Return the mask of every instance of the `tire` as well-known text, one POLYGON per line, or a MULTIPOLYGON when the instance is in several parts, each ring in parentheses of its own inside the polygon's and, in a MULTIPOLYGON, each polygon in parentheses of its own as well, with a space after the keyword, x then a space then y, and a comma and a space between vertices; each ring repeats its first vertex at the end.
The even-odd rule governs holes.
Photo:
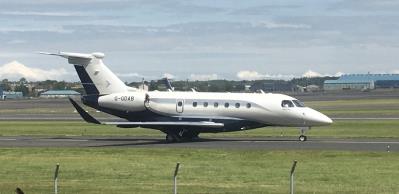
POLYGON ((171 134, 167 134, 165 139, 167 143, 172 143, 176 142, 176 138, 172 135, 171 134))
POLYGON ((182 138, 186 140, 187 141, 192 141, 198 139, 199 137, 198 138, 199 133, 197 132, 186 132, 182 134, 182 138))
POLYGON ((307 141, 307 136, 303 135, 300 135, 299 137, 299 141, 303 142, 306 141, 307 141))

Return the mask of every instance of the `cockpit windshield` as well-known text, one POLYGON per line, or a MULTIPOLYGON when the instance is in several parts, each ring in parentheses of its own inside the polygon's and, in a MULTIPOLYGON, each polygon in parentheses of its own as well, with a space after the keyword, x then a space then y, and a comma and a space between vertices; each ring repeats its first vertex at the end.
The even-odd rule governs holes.
POLYGON ((305 107, 304 103, 298 100, 293 100, 293 104, 294 103, 296 107, 305 107))
POLYGON ((293 105, 292 101, 288 100, 283 100, 281 104, 281 106, 286 108, 290 107, 294 107, 294 103, 293 105))
POLYGON ((281 104, 281 106, 285 108, 292 107, 305 107, 304 103, 300 102, 302 101, 296 100, 283 100, 281 104))

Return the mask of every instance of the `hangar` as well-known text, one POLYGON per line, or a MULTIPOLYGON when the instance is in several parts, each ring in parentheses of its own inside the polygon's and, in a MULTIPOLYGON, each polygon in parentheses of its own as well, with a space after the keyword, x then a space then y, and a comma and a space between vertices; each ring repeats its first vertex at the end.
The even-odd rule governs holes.
POLYGON ((41 93, 40 96, 42 98, 64 98, 69 97, 78 96, 82 95, 80 93, 73 90, 48 90, 48 91, 41 93))
POLYGON ((365 90, 381 88, 399 88, 399 74, 346 74, 341 76, 336 80, 324 80, 324 90, 365 90))

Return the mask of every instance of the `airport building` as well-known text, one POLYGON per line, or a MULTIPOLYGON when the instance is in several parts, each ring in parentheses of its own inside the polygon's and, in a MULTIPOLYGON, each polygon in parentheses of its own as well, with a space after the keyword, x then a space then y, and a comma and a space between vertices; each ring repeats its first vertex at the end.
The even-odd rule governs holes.
POLYGON ((40 96, 42 98, 64 98, 69 97, 78 96, 82 95, 80 93, 73 90, 48 90, 48 91, 41 93, 40 96))
POLYGON ((286 91, 293 91, 293 87, 292 84, 286 81, 278 80, 266 80, 262 81, 259 81, 252 84, 249 89, 253 92, 257 91, 262 90, 266 92, 286 91))
POLYGON ((23 94, 22 92, 6 91, 2 91, 1 94, 1 98, 2 100, 11 99, 21 99, 23 98, 23 94))
POLYGON ((5 95, 4 97, 3 93, 3 88, 4 87, 0 86, 0 99, 4 100, 5 95))
POLYGON ((324 90, 368 90, 380 88, 399 88, 399 74, 348 74, 340 76, 338 80, 324 80, 324 90))
POLYGON ((0 86, 0 100, 13 99, 19 99, 23 98, 23 93, 21 92, 8 91, 4 91, 2 86, 0 86))

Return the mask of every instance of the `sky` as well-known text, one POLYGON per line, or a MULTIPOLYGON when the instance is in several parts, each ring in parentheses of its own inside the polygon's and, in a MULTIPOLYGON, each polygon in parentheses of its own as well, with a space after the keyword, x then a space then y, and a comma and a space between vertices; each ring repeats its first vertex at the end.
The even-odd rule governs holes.
POLYGON ((17 79, 24 75, 28 80, 53 79, 71 81, 79 80, 73 68, 65 59, 37 54, 38 51, 58 52, 58 51, 91 53, 96 51, 105 53, 104 63, 124 81, 132 81, 157 79, 167 77, 177 80, 203 80, 216 79, 249 80, 270 78, 277 79, 288 79, 293 77, 325 75, 339 75, 343 73, 399 73, 399 0, 289 0, 274 1, 260 0, 70 0, 18 0, 14 1, 0 0, 0 79, 17 79))

